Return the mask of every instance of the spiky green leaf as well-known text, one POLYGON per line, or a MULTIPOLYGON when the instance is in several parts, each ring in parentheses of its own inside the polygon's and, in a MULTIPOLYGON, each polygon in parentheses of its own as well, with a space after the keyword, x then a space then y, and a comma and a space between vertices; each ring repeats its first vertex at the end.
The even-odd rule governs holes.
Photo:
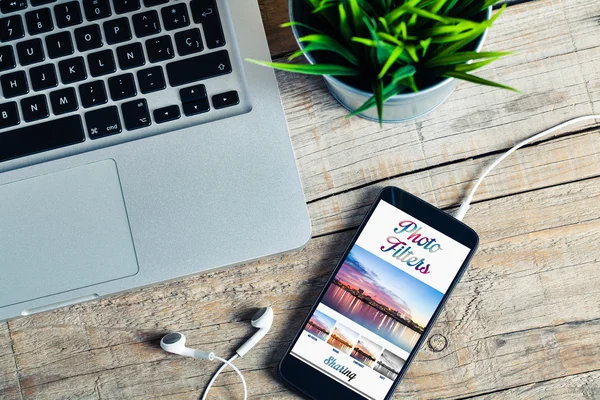
POLYGON ((473 75, 462 72, 455 71, 446 72, 443 76, 450 77, 467 81, 478 84, 494 87, 501 88, 521 93, 520 91, 516 89, 509 86, 492 81, 473 75))
POLYGON ((248 58, 246 61, 256 64, 269 67, 288 72, 293 72, 310 75, 321 75, 344 76, 355 76, 360 75, 360 70, 350 67, 338 65, 324 64, 290 64, 274 62, 267 62, 248 58))
POLYGON ((349 49, 339 42, 329 36, 321 34, 310 34, 312 35, 307 35, 298 39, 299 43, 311 43, 311 50, 305 49, 306 51, 327 50, 339 54, 352 64, 359 65, 360 61, 349 49))
POLYGON ((497 58, 511 54, 512 53, 506 52, 479 52, 470 51, 466 52, 459 52, 449 55, 437 56, 432 58, 425 62, 426 67, 432 67, 455 64, 464 63, 468 62, 472 60, 476 60, 492 58, 497 58))
POLYGON ((380 71, 377 77, 380 81, 384 77, 392 66, 399 58, 401 54, 404 50, 404 46, 397 46, 388 58, 380 71))

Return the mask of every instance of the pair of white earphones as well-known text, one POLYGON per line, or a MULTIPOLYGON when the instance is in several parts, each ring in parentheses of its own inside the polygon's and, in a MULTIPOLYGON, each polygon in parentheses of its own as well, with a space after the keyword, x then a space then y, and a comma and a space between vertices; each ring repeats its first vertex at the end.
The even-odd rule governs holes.
POLYGON ((185 346, 186 338, 182 333, 177 332, 169 333, 162 338, 160 344, 161 348, 168 352, 184 356, 201 359, 216 360, 220 361, 224 364, 218 369, 209 382, 203 394, 202 400, 206 399, 209 391, 217 377, 228 364, 239 376, 242 382, 244 393, 244 400, 247 400, 247 388, 245 380, 242 373, 233 363, 236 358, 242 357, 266 335, 272 326, 273 318, 273 311, 271 307, 264 307, 255 313, 251 320, 252 326, 259 329, 252 337, 236 350, 236 354, 227 360, 217 356, 212 352, 196 350, 185 346))

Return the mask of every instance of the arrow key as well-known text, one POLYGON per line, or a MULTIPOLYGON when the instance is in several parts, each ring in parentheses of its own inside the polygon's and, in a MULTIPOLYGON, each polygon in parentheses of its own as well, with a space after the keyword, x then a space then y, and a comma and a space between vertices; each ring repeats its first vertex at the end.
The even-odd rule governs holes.
POLYGON ((179 91, 182 104, 183 103, 198 101, 207 97, 205 85, 201 84, 196 85, 184 88, 179 91))
POLYGON ((127 130, 133 130, 137 129, 151 125, 151 122, 148 108, 147 103, 145 99, 138 99, 122 104, 121 108, 125 126, 127 130))
POLYGON ((175 120, 180 118, 180 111, 178 105, 169 106, 154 110, 153 114, 155 122, 159 124, 175 120))
POLYGON ((183 103, 183 111, 186 116, 191 116, 209 111, 210 109, 208 98, 203 99, 199 100, 193 102, 183 103))
POLYGON ((233 106, 239 104, 239 97, 237 91, 229 91, 224 93, 223 93, 212 96, 212 103, 215 109, 219 109, 228 107, 233 106))

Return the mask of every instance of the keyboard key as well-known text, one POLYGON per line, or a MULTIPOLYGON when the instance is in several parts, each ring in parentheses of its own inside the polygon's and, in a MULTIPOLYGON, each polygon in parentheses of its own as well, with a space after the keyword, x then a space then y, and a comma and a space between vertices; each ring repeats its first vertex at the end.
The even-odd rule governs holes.
POLYGON ((199 100, 193 102, 183 103, 183 111, 186 116, 191 116, 209 111, 210 109, 208 98, 203 99, 199 100))
POLYGON ((112 3, 116 14, 121 14, 134 11, 140 9, 140 4, 139 0, 113 0, 112 3))
POLYGON ((184 56, 195 53, 203 51, 203 46, 200 31, 198 28, 194 28, 185 31, 179 32, 175 34, 175 39, 176 45, 179 55, 184 56))
POLYGON ((121 122, 118 114, 118 110, 117 106, 110 106, 97 110, 86 112, 85 115, 87 131, 91 139, 95 139, 120 133, 122 130, 121 122))
POLYGON ((153 63, 170 59, 174 57, 174 51, 171 40, 170 36, 163 36, 155 38, 149 39, 146 42, 146 50, 148 55, 149 61, 153 63))
POLYGON ((211 49, 223 46, 225 45, 225 40, 215 0, 192 0, 190 3, 190 7, 192 12, 192 16, 195 23, 202 23, 204 34, 208 48, 211 49))
POLYGON ((0 72, 4 71, 9 70, 16 67, 16 64, 13 51, 11 46, 2 46, 0 49, 0 72))
POLYGON ((169 0, 144 0, 144 3, 145 7, 154 7, 154 6, 163 4, 168 3, 169 0))
POLYGON ((46 118, 49 116, 48 106, 45 95, 38 95, 27 98, 21 100, 21 108, 23 113, 23 117, 26 122, 30 122, 46 118))
POLYGON ((26 0, 3 0, 1 1, 0 2, 0 12, 4 13, 8 13, 18 11, 27 8, 27 4, 26 0))
POLYGON ((85 68, 84 61, 83 57, 76 57, 61 61, 58 63, 61 79, 63 84, 68 84, 86 79, 87 77, 87 73, 85 68))
POLYGON ((133 130, 149 126, 151 123, 148 107, 145 99, 141 99, 121 104, 121 109, 124 121, 124 124, 127 130, 133 130))
POLYGON ((159 65, 155 67, 149 68, 137 71, 137 76, 140 87, 140 91, 144 94, 157 91, 162 90, 166 88, 166 84, 163 71, 159 65))
POLYGON ((58 28, 63 28, 72 26, 77 25, 83 22, 82 19, 81 9, 78 1, 73 1, 62 4, 59 4, 54 7, 54 12, 58 28))
POLYGON ((50 93, 50 99, 52 110, 55 115, 60 115, 66 113, 75 111, 79 108, 75 91, 75 89, 71 87, 67 87, 67 88, 56 91, 50 93))
POLYGON ((132 19, 136 36, 139 38, 155 34, 161 31, 160 23, 158 17, 158 13, 154 10, 149 11, 133 15, 132 19))
POLYGON ((190 25, 188 12, 185 4, 179 3, 161 9, 161 13, 164 27, 168 31, 185 27, 190 25))
POLYGON ((19 15, 14 15, 4 18, 0 19, 0 41, 5 42, 18 39, 23 38, 25 34, 21 16, 19 15))
POLYGON ((30 35, 34 35, 42 33, 48 32, 54 29, 50 8, 43 8, 28 12, 25 15, 26 24, 30 35))
POLYGON ((83 142, 85 138, 80 115, 74 115, 67 117, 45 122, 40 124, 28 126, 7 132, 3 132, 0 136, 0 162, 45 151, 83 142))
POLYGON ((92 82, 83 84, 79 86, 79 89, 82 106, 86 108, 104 104, 108 101, 104 83, 102 80, 92 82))
POLYGON ((99 24, 90 25, 75 29, 75 38, 77 45, 78 50, 82 52, 97 48, 102 47, 103 43, 99 24))
POLYGON ((31 85, 34 91, 39 91, 55 87, 58 85, 57 77, 54 65, 52 64, 47 64, 32 68, 29 70, 31 85))
POLYGON ((38 38, 18 43, 16 47, 17 47, 17 52, 20 64, 24 66, 43 61, 45 60, 45 55, 44 53, 41 39, 38 38))
POLYGON ((155 122, 159 124, 175 120, 180 118, 180 108, 176 105, 169 106, 154 110, 153 114, 155 122))
POLYGON ((108 0, 83 0, 83 5, 87 21, 93 21, 111 16, 112 14, 109 2, 108 0))
POLYGON ((127 45, 123 46, 117 48, 117 57, 119 61, 120 68, 123 70, 129 69, 141 66, 145 64, 145 60, 143 51, 141 43, 132 43, 127 45))
POLYGON ((230 73, 232 70, 227 50, 222 50, 213 53, 197 56, 167 64, 167 73, 171 86, 177 86, 213 77, 230 73))
POLYGON ((73 54, 74 50, 70 32, 65 31, 45 37, 46 47, 50 58, 53 59, 73 54))
MULTIPOLYGON (((8 103, 0 104, 0 129, 4 129, 11 126, 17 125, 20 123, 20 119, 18 111, 16 102, 10 102, 8 103)), ((0 143, 1 141, 2 134, 0 134, 0 143)))
POLYGON ((105 50, 98 52, 89 54, 87 58, 90 74, 94 77, 100 76, 116 72, 116 67, 114 58, 112 50, 105 50))
POLYGON ((16 71, 11 73, 0 76, 0 84, 2 87, 3 94, 5 98, 9 98, 18 96, 26 94, 29 92, 26 76, 24 71, 16 71))
POLYGON ((56 0, 30 0, 32 6, 38 6, 51 3, 58 1, 56 0))
POLYGON ((113 19, 106 21, 103 25, 104 27, 105 37, 108 44, 114 44, 124 42, 132 39, 132 35, 129 22, 125 16, 121 18, 113 19))
POLYGON ((207 98, 206 87, 202 84, 201 84, 181 89, 179 92, 182 103, 192 102, 203 99, 207 98))
POLYGON ((232 106, 239 104, 239 97, 237 91, 227 91, 229 92, 222 93, 212 96, 212 104, 215 109, 220 109, 232 106))
POLYGON ((118 101, 126 98, 133 97, 137 94, 133 74, 131 73, 115 76, 108 79, 108 84, 112 100, 114 101, 118 101))

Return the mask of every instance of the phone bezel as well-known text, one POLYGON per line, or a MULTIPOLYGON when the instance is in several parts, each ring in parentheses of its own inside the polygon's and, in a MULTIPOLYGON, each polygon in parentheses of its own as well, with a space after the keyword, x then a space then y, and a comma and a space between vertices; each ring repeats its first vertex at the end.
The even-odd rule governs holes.
POLYGON ((364 400, 364 397, 326 374, 292 355, 291 351, 317 307, 325 293, 380 201, 383 200, 469 248, 470 251, 457 273, 405 363, 397 378, 384 398, 390 399, 416 354, 423 344, 448 299, 467 268, 470 261, 478 246, 479 240, 477 233, 469 227, 441 210, 409 193, 398 188, 389 186, 382 190, 364 218, 338 263, 287 350, 278 367, 278 376, 293 388, 312 399, 341 398, 352 400, 364 400))

